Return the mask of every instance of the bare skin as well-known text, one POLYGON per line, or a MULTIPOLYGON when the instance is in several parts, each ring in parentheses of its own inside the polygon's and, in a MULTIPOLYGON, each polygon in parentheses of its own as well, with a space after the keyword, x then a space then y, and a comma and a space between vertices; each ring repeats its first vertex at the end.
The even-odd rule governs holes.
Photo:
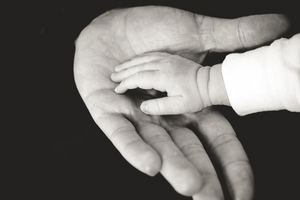
POLYGON ((222 168, 228 187, 233 199, 252 199, 254 188, 253 174, 246 155, 231 126, 225 118, 213 109, 206 109, 199 113, 165 117, 146 115, 139 109, 141 102, 149 98, 148 94, 135 94, 119 95, 114 92, 116 85, 110 78, 116 66, 146 52, 161 51, 180 55, 196 62, 201 63, 208 52, 233 51, 237 49, 255 47, 280 36, 288 28, 288 23, 285 17, 281 15, 270 15, 254 16, 231 20, 212 18, 172 8, 162 7, 140 7, 110 11, 97 18, 83 30, 76 42, 76 49, 74 65, 74 71, 75 79, 78 90, 94 120, 128 162, 141 171, 152 176, 160 172, 173 187, 178 192, 183 195, 192 196, 194 200, 203 199, 223 199, 222 190, 214 168, 207 154, 203 148, 202 142, 208 144, 208 149, 222 168), (197 133, 204 139, 200 143, 197 133), (195 132, 189 129, 192 125, 195 132))
POLYGON ((142 55, 129 61, 117 66, 115 69, 116 72, 111 75, 112 80, 120 83, 115 89, 115 93, 122 94, 128 91, 126 90, 140 88, 146 90, 154 89, 154 90, 167 93, 167 96, 144 101, 140 107, 145 114, 156 115, 174 115, 190 113, 194 113, 213 105, 230 105, 221 69, 221 64, 218 64, 211 67, 204 67, 199 64, 180 56, 166 53, 156 52, 142 55))

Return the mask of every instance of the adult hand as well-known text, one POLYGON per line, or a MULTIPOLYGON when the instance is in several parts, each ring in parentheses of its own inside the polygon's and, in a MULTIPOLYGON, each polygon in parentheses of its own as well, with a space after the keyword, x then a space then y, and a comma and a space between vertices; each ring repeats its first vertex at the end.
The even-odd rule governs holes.
POLYGON ((115 10, 104 14, 98 17, 82 31, 76 43, 74 70, 76 84, 81 95, 94 120, 128 162, 141 171, 149 175, 154 175, 159 172, 168 180, 175 190, 184 195, 193 196, 194 199, 223 199, 222 190, 212 163, 197 136, 187 127, 193 127, 193 129, 206 144, 207 148, 220 165, 223 171, 230 192, 234 199, 251 199, 253 194, 253 176, 247 157, 231 126, 223 116, 211 109, 194 114, 173 116, 149 116, 141 112, 139 108, 141 102, 148 98, 147 95, 137 95, 130 93, 121 96, 113 91, 116 85, 110 78, 115 66, 145 52, 162 51, 179 55, 201 63, 208 52, 216 52, 233 51, 237 49, 254 47, 276 38, 287 29, 288 23, 285 17, 280 15, 265 15, 245 17, 231 20, 212 18, 172 8, 150 6, 115 10))

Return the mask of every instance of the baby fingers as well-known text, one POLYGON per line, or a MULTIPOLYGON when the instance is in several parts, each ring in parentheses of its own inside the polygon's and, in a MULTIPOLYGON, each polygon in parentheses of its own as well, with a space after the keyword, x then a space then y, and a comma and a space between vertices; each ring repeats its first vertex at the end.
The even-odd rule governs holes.
POLYGON ((167 90, 164 88, 164 84, 165 85, 163 81, 156 81, 160 79, 158 71, 140 71, 129 77, 125 79, 115 88, 115 92, 118 93, 123 93, 127 91, 129 89, 141 88, 142 89, 154 89, 163 92, 167 90))
POLYGON ((111 75, 111 79, 116 82, 120 82, 128 78, 133 75, 143 71, 153 71, 158 70, 162 67, 161 64, 153 62, 149 63, 146 63, 134 66, 118 72, 114 73, 111 75))

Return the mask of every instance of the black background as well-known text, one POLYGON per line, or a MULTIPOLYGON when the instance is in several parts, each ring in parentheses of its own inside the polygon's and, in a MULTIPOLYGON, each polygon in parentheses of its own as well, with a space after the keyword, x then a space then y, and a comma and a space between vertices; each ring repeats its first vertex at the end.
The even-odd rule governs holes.
MULTIPOLYGON (((4 87, 3 94, 3 112, 6 116, 2 127, 9 126, 3 133, 8 139, 3 139, 3 152, 9 159, 2 162, 6 167, 2 174, 8 178, 2 179, 5 186, 2 190, 10 196, 2 199, 14 199, 18 197, 33 199, 128 199, 134 200, 147 199, 172 199, 177 200, 190 199, 176 193, 161 175, 151 178, 141 173, 129 165, 121 156, 102 132, 94 123, 80 97, 74 84, 73 75, 74 42, 83 28, 93 19, 104 12, 114 8, 147 5, 164 5, 178 8, 205 15, 227 18, 231 18, 255 14, 274 13, 283 13, 290 18, 292 27, 284 37, 288 37, 300 31, 298 5, 285 2, 274 3, 252 2, 239 1, 234 3, 211 1, 183 1, 179 2, 155 1, 113 1, 92 3, 88 2, 72 3, 62 1, 58 3, 42 2, 34 4, 23 3, 5 7, 6 13, 3 19, 8 22, 3 31, 9 35, 3 38, 3 44, 8 44, 5 49, 9 56, 3 55, 9 61, 1 66, 9 72, 3 72, 4 87)), ((299 124, 300 114, 282 111, 256 114, 243 117, 236 116, 230 108, 220 108, 235 129, 248 155, 254 171, 256 182, 256 199, 295 199, 299 193, 299 124)), ((226 198, 229 198, 225 189, 226 198)))

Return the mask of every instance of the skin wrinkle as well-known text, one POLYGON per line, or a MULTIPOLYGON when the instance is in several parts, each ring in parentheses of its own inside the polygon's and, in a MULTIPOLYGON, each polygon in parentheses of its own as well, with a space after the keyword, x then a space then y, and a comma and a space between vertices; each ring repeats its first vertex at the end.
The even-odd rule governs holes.
POLYGON ((157 106, 157 110, 160 111, 161 110, 160 105, 157 100, 156 98, 154 101, 157 106))
POLYGON ((210 31, 211 33, 211 35, 214 45, 215 46, 208 51, 210 52, 214 50, 217 49, 217 43, 215 39, 215 23, 214 18, 210 17, 212 21, 212 31, 210 31))
POLYGON ((239 141, 238 140, 237 138, 233 138, 227 141, 222 142, 219 144, 213 147, 211 147, 212 152, 213 151, 216 151, 217 148, 219 148, 224 145, 235 141, 239 141))
POLYGON ((235 165, 241 165, 241 164, 249 166, 250 164, 251 163, 247 160, 236 160, 229 162, 221 166, 223 170, 224 169, 225 169, 234 164, 235 165))
MULTIPOLYGON (((109 91, 112 89, 98 89, 96 90, 85 97, 84 101, 88 108, 91 112, 92 115, 94 115, 94 112, 91 111, 93 111, 95 107, 99 108, 102 112, 97 113, 97 114, 100 118, 101 115, 99 114, 107 114, 103 110, 99 104, 97 104, 92 100, 95 100, 91 97, 93 97, 93 95, 97 95, 97 93, 100 93, 106 90, 109 91), (89 99, 93 99, 91 100, 89 99)), ((102 104, 104 102, 101 101, 99 101, 102 106, 102 104)), ((98 119, 97 117, 96 121, 97 123, 98 119)))
POLYGON ((103 40, 108 47, 111 47, 109 48, 108 48, 111 55, 120 63, 125 62, 123 61, 122 61, 116 57, 112 50, 112 49, 116 47, 112 45, 110 45, 113 44, 117 46, 117 49, 121 51, 122 53, 127 55, 128 58, 129 56, 129 55, 123 51, 116 38, 117 38, 116 33, 114 32, 112 32, 114 37, 112 38, 114 38, 111 43, 111 44, 109 42, 108 44, 108 40, 103 40))
POLYGON ((197 40, 200 41, 201 39, 200 40, 201 37, 200 32, 200 28, 203 22, 203 20, 205 16, 202 16, 201 21, 200 25, 199 23, 198 25, 198 18, 196 13, 193 13, 193 17, 196 25, 197 31, 197 40))
MULTIPOLYGON (((169 129, 173 129, 177 126, 179 128, 183 126, 190 125, 197 122, 197 118, 199 121, 199 118, 205 119, 208 116, 204 116, 203 111, 202 113, 203 117, 198 117, 201 115, 197 113, 192 115, 187 115, 177 116, 176 120, 173 121, 169 120, 173 118, 157 117, 159 116, 152 117, 144 115, 139 109, 138 107, 136 109, 135 105, 137 104, 138 105, 140 100, 137 96, 134 95, 133 96, 131 92, 130 94, 122 96, 122 98, 116 98, 115 96, 107 97, 100 97, 96 98, 97 96, 91 98, 90 102, 94 103, 95 106, 99 106, 99 108, 95 108, 94 113, 94 115, 99 116, 96 112, 99 110, 102 112, 107 112, 106 116, 110 116, 108 114, 112 109, 112 113, 113 111, 115 116, 117 116, 117 112, 119 113, 118 116, 121 117, 127 114, 123 114, 121 113, 126 112, 132 114, 132 116, 128 115, 131 119, 130 121, 134 124, 134 123, 138 123, 137 121, 141 120, 146 121, 148 118, 152 123, 152 121, 156 123, 156 126, 163 126, 170 125, 169 129), (131 106, 127 109, 123 108, 118 107, 122 107, 122 105, 119 106, 118 104, 122 104, 123 103, 119 100, 126 100, 125 104, 131 106), (109 105, 107 101, 107 100, 111 99, 109 98, 115 99, 114 105, 108 106, 106 105, 109 105), (101 102, 97 103, 97 99, 98 100, 100 99, 101 102), (173 127, 173 124, 175 124, 175 127, 173 127), (156 122, 159 121, 159 123, 156 122), (102 104, 103 106, 100 105, 102 104), (197 116, 198 118, 195 117, 197 116)), ((126 45, 119 44, 123 46, 124 50, 128 50, 124 48, 128 45, 129 50, 130 46, 135 44, 134 36, 137 36, 133 33, 130 32, 132 31, 130 28, 130 22, 128 21, 124 21, 126 25, 125 26, 128 30, 128 34, 132 34, 133 35, 129 35, 131 40, 131 44, 128 37, 124 35, 128 41, 130 43, 126 45)), ((111 66, 111 69, 115 63, 112 61, 114 60, 108 60, 107 62, 103 61, 106 66, 111 66), (107 65, 107 63, 109 64, 111 65, 107 65)), ((120 42, 124 42, 125 39, 121 40, 123 36, 124 33, 120 33, 121 38, 115 41, 120 42)), ((102 81, 96 83, 99 83, 99 87, 102 87, 101 84, 104 83, 107 85, 106 79, 102 81)), ((122 145, 122 141, 118 140, 117 142, 119 143, 118 145, 122 147, 126 146, 126 143, 122 145)), ((216 152, 217 155, 222 156, 222 154, 226 156, 228 154, 224 154, 227 152, 216 152)), ((209 45, 204 45, 208 47, 212 44, 212 41, 208 40, 205 42, 209 45)), ((208 27, 212 27, 210 23, 202 25, 203 21, 200 25, 203 27, 204 25, 208 27)), ((207 130, 206 132, 204 128, 203 130, 203 136, 205 139, 205 134, 209 134, 207 130)), ((103 127, 106 126, 106 128, 118 128, 116 127, 109 127, 107 123, 107 125, 102 123, 103 127)), ((139 50, 139 45, 144 45, 137 42, 137 46, 133 46, 139 50)), ((109 47, 111 48, 110 50, 112 51, 118 48, 116 45, 115 48, 109 47)), ((133 21, 135 16, 136 15, 133 16, 128 18, 128 20, 132 19, 133 21)), ((122 19, 127 14, 129 13, 125 13, 121 15, 122 19)), ((201 168, 201 166, 199 166, 200 170, 207 171, 206 169, 201 168)), ((132 55, 134 50, 133 48, 132 52, 128 51, 127 52, 132 55)), ((99 76, 99 78, 105 77, 105 76, 104 72, 103 75, 99 76)), ((191 55, 195 49, 193 48, 190 52, 191 52, 191 55)), ((204 36, 200 39, 202 39, 206 36, 202 34, 201 36, 204 36)), ((102 118, 106 114, 101 114, 102 118)), ((99 95, 103 94, 101 90, 99 95)), ((209 35, 206 35, 208 39, 209 39, 209 35)), ((190 46, 188 45, 187 44, 188 47, 184 46, 182 46, 188 48, 190 46)), ((127 153, 130 149, 126 149, 127 153)), ((188 146, 183 148, 188 149, 188 146)), ((116 18, 114 22, 118 19, 120 18, 116 18)), ((202 48, 198 50, 201 52, 202 48)), ((139 14, 143 14, 140 11, 139 14)), ((133 141, 136 138, 132 138, 133 141)), ((195 163, 199 163, 196 160, 195 163)), ((218 39, 213 37, 212 37, 214 39, 218 39)), ((102 58, 106 59, 104 56, 102 58)), ((111 89, 109 91, 113 92, 111 89)), ((116 135, 112 137, 117 137, 116 135)), ((125 147, 130 148, 130 146, 125 147)), ((102 52, 105 53, 109 53, 107 52, 102 52)), ((212 33, 211 31, 210 29, 210 33, 212 33)), ((100 119, 99 117, 96 119, 100 119)), ((134 146, 137 144, 133 144, 134 146)), ((225 160, 226 162, 226 158, 224 158, 225 160)), ((204 41, 201 42, 205 43, 204 41)), ((175 43, 170 42, 173 44, 175 43)), ((185 54, 185 51, 181 51, 184 52, 185 54)), ((105 70, 102 71, 106 72, 105 70)), ((229 134, 231 133, 226 132, 229 134)), ((119 135, 122 136, 123 138, 123 135, 119 135)), ((201 19, 200 16, 199 19, 201 19)), ((216 19, 215 22, 217 22, 216 19)), ((212 125, 214 125, 213 122, 212 125)), ((130 130, 129 127, 128 130, 130 130)), ((213 27, 216 28, 218 27, 213 27)), ((148 49, 149 51, 149 46, 148 49)), ((93 83, 92 81, 91 84, 93 83)))
MULTIPOLYGON (((106 45, 106 47, 112 46, 111 45, 107 43, 108 38, 107 38, 104 40, 102 35, 100 33, 97 37, 97 39, 101 41, 102 43, 106 45)), ((105 52, 107 51, 105 51, 101 48, 97 48, 100 49, 101 52, 103 56, 107 57, 107 58, 111 59, 111 57, 105 52)), ((110 50, 108 47, 109 51, 110 51, 110 50)))
MULTIPOLYGON (((178 109, 179 107, 179 112, 182 112, 181 109, 182 111, 182 108, 179 103, 177 98, 176 100, 175 98, 176 105, 178 109)), ((180 97, 182 97, 181 94, 180 97)))
MULTIPOLYGON (((119 44, 119 42, 116 42, 116 44, 122 53, 126 55, 126 57, 130 57, 130 55, 127 52, 124 52, 119 44)), ((120 60, 120 63, 124 62, 124 61, 121 62, 120 60)), ((128 41, 128 40, 127 40, 128 41)), ((129 42, 128 42, 129 43, 129 42)), ((135 52, 134 53, 135 53, 135 52)))
POLYGON ((108 134, 108 138, 114 143, 116 137, 117 139, 119 134, 123 134, 123 135, 130 132, 135 132, 135 130, 132 126, 128 126, 127 125, 123 126, 120 126, 116 129, 109 135, 108 134))
MULTIPOLYGON (((128 121, 132 123, 129 116, 134 115, 131 113, 125 113, 125 111, 121 114, 113 111, 111 110, 105 110, 101 108, 101 106, 94 104, 91 105, 93 106, 89 109, 90 111, 92 116, 94 117, 95 113, 91 111, 94 110, 94 107, 97 107, 101 112, 98 111, 97 113, 97 117, 93 118, 94 120, 95 118, 95 123, 99 125, 100 125, 101 119, 102 121, 104 117, 105 118, 110 117, 114 115, 119 116, 121 116, 128 120, 128 121)), ((130 112, 134 112, 136 111, 132 111, 130 112)), ((112 91, 110 90, 109 90, 110 92, 112 91)), ((107 108, 107 107, 108 106, 104 107, 107 108)))
MULTIPOLYGON (((94 59, 92 60, 97 66, 96 68, 94 65, 94 69, 92 69, 87 72, 82 72, 82 71, 81 69, 80 71, 81 72, 76 74, 81 74, 86 73, 86 74, 90 73, 89 71, 91 71, 95 69, 98 70, 99 68, 98 66, 102 67, 100 68, 104 67, 102 68, 109 70, 107 71, 111 71, 111 69, 110 69, 104 65, 103 65, 97 61, 100 59, 94 59)), ((101 50, 100 54, 101 52, 101 55, 100 56, 96 55, 98 56, 95 56, 95 58, 99 58, 101 56, 102 58, 102 56, 107 58, 108 59, 113 59, 107 55, 101 50)), ((102 39, 104 38, 98 37, 96 38, 101 40, 99 41, 106 42, 102 39)), ((80 44, 77 43, 76 49, 79 49, 78 45, 80 44)), ((78 63, 76 66, 80 66, 78 63)), ((77 69, 79 68, 77 67, 76 67, 77 69)), ((92 52, 94 52, 93 50, 92 52)), ((78 70, 76 70, 78 71, 80 70, 78 70)))
MULTIPOLYGON (((106 90, 102 88, 100 89, 98 89, 88 94, 87 95, 82 97, 82 98, 87 105, 91 104, 89 102, 89 99, 95 94, 102 91, 102 90, 106 90)), ((93 102, 92 105, 94 106, 90 107, 90 110, 93 110, 93 108, 95 105, 93 102)), ((110 90, 109 88, 108 90, 110 90)))
MULTIPOLYGON (((114 53, 113 54, 111 48, 113 48, 113 46, 107 43, 108 46, 110 47, 110 48, 108 48, 110 53, 114 59, 118 60, 119 63, 121 63, 120 59, 118 59, 114 53)), ((114 40, 115 41, 115 40, 114 40)), ((116 43, 116 42, 115 43, 116 43)))
MULTIPOLYGON (((200 93, 198 78, 198 75, 199 71, 201 68, 200 66, 197 70, 197 72, 195 74, 196 84, 197 82, 196 86, 197 84, 197 89, 200 93)), ((200 109, 204 106, 204 102, 201 94, 200 96, 202 104, 202 106, 200 105, 198 105, 198 109, 196 110, 202 110, 200 109)))
POLYGON ((198 155, 200 153, 205 153, 206 155, 206 152, 203 147, 203 146, 197 143, 191 143, 193 144, 188 144, 184 145, 178 149, 187 157, 195 155, 198 155))
POLYGON ((161 126, 166 129, 166 130, 169 134, 171 138, 176 137, 174 133, 179 129, 182 129, 187 127, 187 123, 188 124, 190 123, 189 116, 192 114, 182 114, 181 117, 180 117, 173 121, 172 118, 170 119, 167 118, 171 116, 160 116, 161 122, 161 126))
POLYGON ((140 143, 144 141, 140 138, 136 138, 138 139, 135 139, 128 143, 124 146, 123 147, 121 150, 120 148, 121 152, 127 152, 125 151, 126 149, 127 148, 130 146, 131 146, 136 143, 140 143))
POLYGON ((147 138, 147 143, 151 146, 155 146, 155 144, 166 143, 172 141, 171 137, 167 134, 163 134, 165 135, 155 135, 151 137, 148 140, 147 138))
MULTIPOLYGON (((112 70, 106 66, 101 63, 99 63, 99 60, 101 60, 97 58, 102 57, 104 57, 108 59, 113 60, 113 58, 108 55, 100 48, 101 50, 99 51, 102 51, 98 53, 102 55, 97 55, 94 57, 98 59, 94 59, 93 61, 96 65, 97 63, 97 67, 95 67, 96 70, 100 69, 101 66, 101 69, 104 68, 108 70, 108 72, 112 72, 112 70)), ((108 46, 107 42, 100 36, 96 38, 99 39, 102 43, 103 44, 108 46)))
MULTIPOLYGON (((136 83, 138 83, 139 85, 141 78, 141 72, 137 72, 139 73, 135 73, 137 74, 134 76, 136 80, 135 79, 136 83)), ((129 87, 129 89, 130 89, 130 88, 129 87)))
MULTIPOLYGON (((209 32, 208 34, 207 33, 207 31, 205 31, 205 28, 202 28, 203 24, 205 24, 204 21, 205 21, 209 18, 211 18, 213 21, 213 18, 203 15, 198 15, 194 13, 195 21, 198 31, 198 38, 199 36, 198 40, 205 45, 207 45, 208 42, 206 42, 210 39, 203 39, 204 35, 206 35, 204 34, 210 35, 210 37, 214 44, 214 46, 216 46, 216 42, 213 35, 211 30, 209 29, 208 28, 209 32), (199 20, 199 16, 201 16, 201 19, 199 20), (202 21, 200 23, 199 25, 199 21, 202 21)), ((207 51, 209 51, 209 52, 214 48, 203 48, 206 49, 211 49, 207 51)), ((214 24, 213 22, 213 26, 214 27, 214 24)), ((207 50, 203 51, 206 52, 207 50)), ((213 30, 215 29, 213 28, 213 30)), ((202 60, 203 62, 203 59, 202 60)))
POLYGON ((219 135, 215 138, 212 140, 211 141, 208 145, 212 151, 213 151, 220 146, 221 146, 227 143, 238 140, 236 136, 232 134, 224 133, 220 135, 219 135), (217 142, 215 141, 221 140, 219 139, 223 137, 229 137, 229 140, 227 140, 215 146, 213 145, 217 142))
POLYGON ((174 158, 181 158, 183 155, 180 153, 182 152, 176 151, 171 155, 165 156, 163 158, 164 162, 168 162, 166 161, 174 158))
POLYGON ((210 105, 212 105, 211 99, 210 96, 211 97, 210 93, 210 89, 209 85, 210 87, 211 73, 211 67, 209 67, 208 70, 209 70, 208 75, 207 86, 206 84, 208 96, 209 98, 208 99, 210 105))
POLYGON ((210 67, 209 71, 208 82, 207 86, 208 88, 207 87, 208 91, 208 95, 211 106, 213 103, 212 102, 213 100, 211 99, 213 99, 210 92, 211 90, 212 85, 211 87, 212 83, 211 85, 211 72, 212 74, 211 69, 210 67))
POLYGON ((185 117, 192 114, 183 114, 184 116, 180 118, 180 117, 176 119, 172 118, 169 119, 170 116, 161 116, 153 117, 153 119, 157 119, 159 123, 159 125, 163 127, 169 134, 172 134, 172 131, 174 131, 178 129, 180 129, 190 123, 189 117, 185 117), (172 121, 173 120, 175 121, 172 121))
POLYGON ((247 48, 246 41, 243 29, 241 29, 240 24, 241 26, 241 21, 243 18, 241 17, 238 21, 238 36, 240 43, 240 45, 241 43, 244 49, 245 49, 247 48))
MULTIPOLYGON (((100 103, 86 103, 90 111, 92 116, 94 117, 96 124, 102 124, 98 122, 109 115, 121 115, 125 118, 132 123, 132 116, 137 115, 133 112, 136 112, 136 110, 130 110, 129 114, 128 111, 123 111, 123 113, 121 114, 112 110, 107 110, 107 106, 108 108, 107 104, 111 104, 111 101, 109 100, 105 101, 107 102, 101 101, 97 101, 100 103), (97 113, 97 118, 95 115, 93 111, 94 111, 96 106, 98 109, 96 115, 97 113), (105 105, 107 105, 106 106, 102 106, 105 105), (98 111, 100 110, 101 112, 98 111)), ((99 89, 100 94, 103 93, 105 92, 103 91, 110 92, 114 92, 110 89, 102 89, 104 90, 99 89)), ((96 94, 96 92, 95 92, 91 94, 91 96, 96 94)), ((104 94, 100 96, 105 96, 105 94, 104 94)))
MULTIPOLYGON (((174 84, 172 87, 173 88, 167 89, 169 88, 165 89, 169 92, 167 92, 168 96, 174 96, 173 93, 174 95, 173 91, 175 88, 174 84)), ((163 86, 165 88, 166 88, 164 84, 163 86)))
MULTIPOLYGON (((86 94, 82 93, 84 92, 79 91, 79 92, 81 96, 84 101, 85 103, 86 101, 86 100, 90 98, 88 97, 93 95, 93 93, 96 93, 102 90, 111 90, 111 88, 109 87, 104 87, 100 89, 98 88, 89 92, 86 94)), ((104 66, 103 65, 104 69, 110 70, 110 69, 104 66)), ((77 82, 79 82, 78 80, 77 82)))

